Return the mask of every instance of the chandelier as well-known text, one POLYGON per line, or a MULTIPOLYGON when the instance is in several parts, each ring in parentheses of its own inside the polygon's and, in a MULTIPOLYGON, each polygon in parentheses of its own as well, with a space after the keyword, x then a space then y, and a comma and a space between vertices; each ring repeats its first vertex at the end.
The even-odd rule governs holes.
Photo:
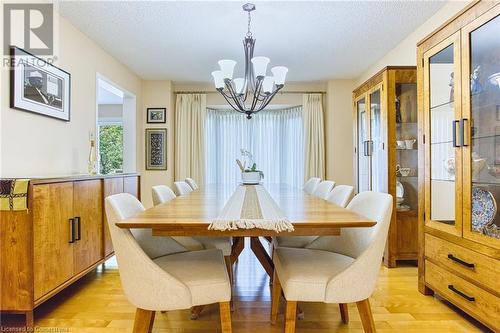
POLYGON ((211 73, 213 77, 216 89, 220 92, 230 106, 238 112, 246 114, 248 119, 251 119, 252 115, 264 109, 271 101, 278 91, 284 87, 285 79, 289 68, 282 66, 276 66, 271 68, 272 76, 266 75, 268 65, 271 59, 261 56, 253 57, 255 41, 250 30, 251 20, 251 12, 256 9, 254 4, 248 3, 243 6, 243 10, 248 13, 248 30, 243 41, 245 56, 245 67, 244 78, 233 78, 233 72, 237 61, 225 59, 218 61, 220 69, 211 73))

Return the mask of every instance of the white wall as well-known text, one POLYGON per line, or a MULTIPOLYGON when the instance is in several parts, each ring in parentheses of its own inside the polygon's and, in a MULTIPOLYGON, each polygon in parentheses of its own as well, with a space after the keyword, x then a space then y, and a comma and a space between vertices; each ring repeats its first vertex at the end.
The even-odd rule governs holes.
POLYGON ((446 4, 432 16, 428 20, 402 41, 393 49, 387 53, 384 57, 368 68, 356 81, 357 86, 361 84, 383 68, 383 67, 388 66, 405 65, 416 66, 416 44, 456 14, 472 1, 458 1, 452 0, 446 4))
POLYGON ((140 135, 141 139, 138 145, 141 152, 141 160, 140 164, 142 172, 141 185, 141 200, 146 207, 151 207, 152 203, 151 186, 162 184, 172 186, 174 179, 174 113, 174 99, 171 81, 142 81, 142 107, 141 111, 144 115, 141 125, 140 135), (167 170, 145 170, 145 128, 167 128, 167 170), (165 107, 167 110, 167 120, 165 124, 146 124, 146 109, 152 107, 165 107))
MULTIPOLYGON (((100 73, 125 89, 136 95, 139 100, 141 92, 141 81, 139 77, 99 47, 96 43, 89 39, 63 18, 59 16, 56 34, 58 38, 58 51, 55 65, 71 73, 72 84, 71 97, 71 122, 66 122, 15 109, 9 108, 9 71, 3 66, 1 70, 1 121, 0 126, 1 148, 0 162, 1 168, 1 177, 29 177, 77 174, 87 173, 87 162, 89 151, 89 131, 94 131, 96 124, 96 73, 100 73)), ((140 111, 137 116, 139 122, 142 118, 140 111)))
POLYGON ((353 148, 353 129, 352 106, 352 92, 355 87, 355 80, 329 80, 327 87, 327 99, 325 117, 326 163, 326 177, 337 182, 339 184, 344 184, 353 185, 353 148))

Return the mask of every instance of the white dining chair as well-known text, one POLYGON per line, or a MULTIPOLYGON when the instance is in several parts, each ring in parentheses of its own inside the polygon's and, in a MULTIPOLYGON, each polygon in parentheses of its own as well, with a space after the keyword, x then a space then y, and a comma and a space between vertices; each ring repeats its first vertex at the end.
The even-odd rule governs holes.
POLYGON ((131 230, 118 228, 115 223, 134 215, 139 208, 140 202, 133 196, 127 193, 122 193, 106 197, 105 202, 105 207, 108 224, 120 274, 121 284, 127 299, 137 308, 135 317, 133 333, 149 333, 152 329, 156 311, 163 311, 187 309, 197 306, 215 303, 219 303, 222 333, 231 333, 231 318, 229 301, 231 297, 231 289, 221 250, 207 250, 163 255, 160 250, 153 255, 147 253, 144 248, 139 245, 131 230))
MULTIPOLYGON (((230 237, 189 237, 183 236, 181 237, 175 236, 171 238, 188 250, 193 251, 208 249, 220 249, 223 253, 230 278, 232 279, 232 265, 235 263, 231 261, 231 255, 232 245, 230 237)), ((176 198, 175 194, 167 185, 158 185, 152 187, 152 192, 153 202, 154 206, 165 203, 176 198)))
MULTIPOLYGON (((273 237, 273 247, 285 247, 304 248, 323 237, 313 236, 294 236, 292 237, 273 237)), ((354 191, 354 187, 347 185, 337 185, 330 193, 327 199, 328 202, 335 204, 342 207, 346 207, 352 197, 354 191)))
POLYGON ((175 183, 174 181, 174 186, 176 194, 180 196, 186 195, 193 191, 193 190, 189 184, 184 181, 176 181, 175 183))
POLYGON ((339 236, 333 236, 337 240, 328 243, 328 248, 320 249, 276 248, 274 255, 274 278, 272 294, 271 323, 276 323, 280 298, 282 291, 286 300, 285 332, 290 333, 295 332, 296 311, 297 302, 313 302, 336 303, 340 304, 341 316, 344 323, 348 323, 348 315, 347 304, 356 302, 363 326, 365 332, 376 332, 375 326, 369 302, 369 298, 375 289, 388 232, 392 210, 393 200, 391 195, 383 193, 371 192, 362 192, 353 198, 347 208, 356 212, 377 222, 375 226, 368 228, 344 228, 339 236))
POLYGON ((195 180, 191 178, 185 178, 185 182, 188 183, 189 186, 194 190, 200 189, 199 188, 199 187, 195 180))
POLYGON ((316 177, 311 177, 304 185, 304 186, 303 190, 308 193, 311 194, 313 193, 318 185, 321 181, 321 179, 316 177))
POLYGON ((325 199, 327 198, 334 187, 336 182, 328 180, 325 180, 320 182, 312 194, 320 198, 325 199))
POLYGON ((153 203, 155 206, 161 203, 167 202, 177 197, 173 190, 169 187, 165 185, 155 185, 157 186, 152 186, 152 195, 153 203))
POLYGON ((331 203, 335 204, 341 207, 346 207, 351 200, 353 196, 354 192, 354 187, 349 185, 336 185, 327 197, 326 200, 331 203))

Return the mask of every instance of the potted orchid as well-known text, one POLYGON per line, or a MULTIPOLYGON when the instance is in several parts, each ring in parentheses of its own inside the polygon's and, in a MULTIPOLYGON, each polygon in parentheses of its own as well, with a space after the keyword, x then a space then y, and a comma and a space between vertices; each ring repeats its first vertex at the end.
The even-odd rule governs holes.
POLYGON ((257 169, 256 163, 254 162, 252 153, 245 149, 241 149, 241 154, 245 160, 243 163, 237 158, 237 163, 239 167, 242 172, 242 180, 243 184, 259 184, 264 177, 263 172, 257 169), (252 167, 247 168, 247 162, 252 167))

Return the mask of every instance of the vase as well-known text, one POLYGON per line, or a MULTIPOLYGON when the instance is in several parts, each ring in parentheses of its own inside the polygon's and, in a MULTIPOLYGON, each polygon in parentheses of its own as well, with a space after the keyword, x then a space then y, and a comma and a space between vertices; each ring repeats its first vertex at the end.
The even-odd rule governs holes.
POLYGON ((246 185, 255 185, 260 183, 261 179, 261 173, 257 171, 252 171, 254 172, 242 172, 241 176, 242 178, 242 183, 246 185))

